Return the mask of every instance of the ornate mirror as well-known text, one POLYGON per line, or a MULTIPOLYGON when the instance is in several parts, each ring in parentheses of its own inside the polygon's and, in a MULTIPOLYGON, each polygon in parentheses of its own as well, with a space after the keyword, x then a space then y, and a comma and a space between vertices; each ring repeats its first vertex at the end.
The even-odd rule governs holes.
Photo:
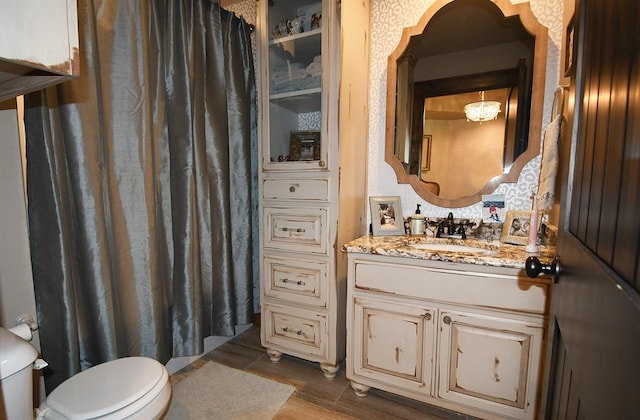
POLYGON ((467 206, 481 201, 481 195, 491 193, 501 183, 516 182, 524 165, 538 154, 540 146, 547 44, 547 29, 536 21, 527 3, 513 5, 507 0, 438 0, 428 9, 415 27, 405 28, 398 46, 388 59, 385 160, 393 167, 399 183, 410 183, 419 196, 432 204, 450 208, 467 206), (496 115, 480 115, 491 107, 500 109, 496 115))

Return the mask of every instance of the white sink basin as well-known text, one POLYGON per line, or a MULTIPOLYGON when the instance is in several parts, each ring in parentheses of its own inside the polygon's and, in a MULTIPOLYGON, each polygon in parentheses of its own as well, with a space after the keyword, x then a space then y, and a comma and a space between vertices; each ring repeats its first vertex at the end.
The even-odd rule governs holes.
POLYGON ((488 253, 492 250, 483 248, 463 245, 454 244, 428 243, 418 243, 416 244, 412 244, 409 246, 416 249, 449 252, 455 252, 478 253, 488 253))

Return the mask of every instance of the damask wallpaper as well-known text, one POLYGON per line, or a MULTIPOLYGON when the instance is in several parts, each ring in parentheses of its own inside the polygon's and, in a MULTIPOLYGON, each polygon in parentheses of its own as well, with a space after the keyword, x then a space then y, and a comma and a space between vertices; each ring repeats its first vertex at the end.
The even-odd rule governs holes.
MULTIPOLYGON (((368 195, 373 196, 396 195, 401 197, 405 216, 410 215, 418 202, 422 207, 424 215, 445 217, 450 210, 428 204, 414 192, 410 185, 397 183, 394 170, 384 161, 386 97, 386 76, 387 57, 396 47, 404 27, 414 26, 434 0, 371 0, 371 27, 369 123, 368 188, 368 195)), ((549 32, 546 79, 545 86, 545 103, 543 115, 543 131, 550 122, 553 94, 558 83, 558 78, 562 37, 562 21, 563 5, 562 0, 531 0, 530 7, 540 23, 547 27, 549 32)), ((540 164, 540 155, 524 167, 517 183, 501 184, 494 193, 505 195, 507 210, 528 210, 531 206, 530 194, 537 187, 540 164)), ((256 18, 256 0, 243 0, 228 8, 250 23, 255 24, 256 18)), ((482 218, 482 205, 479 203, 468 207, 453 209, 455 217, 482 218)), ((318 124, 316 116, 309 116, 310 121, 301 122, 314 127, 318 124)), ((527 2, 522 0, 510 0, 514 4, 527 2)))
MULTIPOLYGON (((373 196, 398 195, 401 199, 406 217, 412 212, 416 203, 421 203, 423 215, 445 217, 450 210, 426 203, 415 193, 410 185, 397 183, 395 172, 384 160, 385 134, 387 59, 399 42, 403 28, 415 25, 434 0, 372 0, 371 31, 369 138, 368 177, 368 195, 373 196)), ((548 28, 549 32, 545 97, 545 104, 543 116, 543 131, 550 121, 553 94, 558 82, 560 47, 562 40, 562 11, 563 5, 561 0, 531 0, 531 8, 538 21, 548 28)), ((540 155, 524 167, 517 184, 501 184, 494 193, 505 195, 507 210, 528 210, 531 206, 530 194, 537 187, 540 165, 540 155)), ((471 206, 452 210, 457 217, 482 218, 482 204, 478 204, 471 206)), ((527 1, 512 0, 512 4, 523 3, 527 1)))

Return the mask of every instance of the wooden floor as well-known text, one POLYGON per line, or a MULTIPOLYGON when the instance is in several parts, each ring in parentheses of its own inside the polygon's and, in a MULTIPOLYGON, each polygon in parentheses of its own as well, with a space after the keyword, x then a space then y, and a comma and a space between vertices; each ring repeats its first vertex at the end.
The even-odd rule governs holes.
POLYGON ((295 386, 296 390, 274 418, 279 419, 302 419, 306 420, 335 419, 419 419, 424 420, 469 419, 470 417, 372 389, 366 398, 356 397, 346 380, 343 365, 334 380, 329 380, 324 377, 317 363, 313 363, 286 355, 277 363, 272 363, 260 343, 260 328, 253 327, 212 351, 185 368, 171 376, 171 383, 175 384, 186 377, 197 368, 212 360, 225 365, 277 381, 295 386))

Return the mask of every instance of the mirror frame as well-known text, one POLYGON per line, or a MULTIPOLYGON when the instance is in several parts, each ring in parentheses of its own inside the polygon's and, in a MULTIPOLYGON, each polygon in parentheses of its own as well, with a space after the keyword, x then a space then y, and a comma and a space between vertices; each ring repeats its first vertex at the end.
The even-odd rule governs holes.
POLYGON ((528 2, 512 5, 509 0, 487 0, 495 4, 502 12, 505 18, 518 15, 525 29, 535 37, 534 63, 532 83, 531 105, 529 119, 528 147, 513 163, 509 171, 490 179, 477 193, 455 199, 443 198, 431 193, 423 184, 416 174, 408 174, 403 164, 397 157, 395 153, 396 98, 397 82, 397 60, 405 51, 412 36, 421 35, 432 18, 441 8, 456 0, 436 0, 425 12, 416 26, 404 28, 398 46, 388 57, 387 74, 386 121, 385 134, 385 160, 395 171, 398 183, 411 185, 416 193, 427 202, 444 208, 457 208, 472 205, 482 200, 482 195, 492 193, 501 183, 516 183, 523 168, 527 163, 539 154, 540 150, 542 130, 542 118, 544 102, 548 36, 548 29, 537 21, 531 10, 528 2))

